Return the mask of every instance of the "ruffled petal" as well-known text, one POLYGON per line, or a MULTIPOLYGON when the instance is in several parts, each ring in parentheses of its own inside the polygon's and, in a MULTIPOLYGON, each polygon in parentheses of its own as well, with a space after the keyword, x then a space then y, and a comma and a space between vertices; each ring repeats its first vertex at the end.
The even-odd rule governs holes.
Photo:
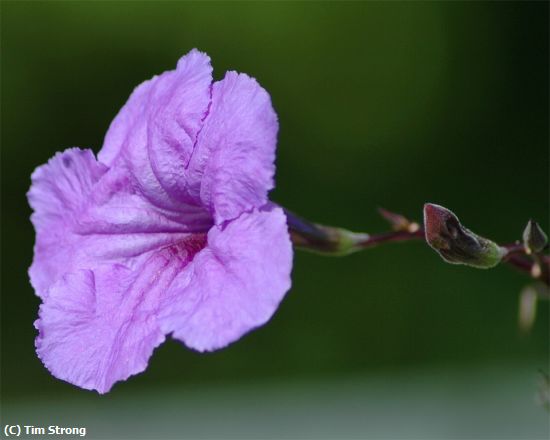
POLYGON ((223 80, 213 84, 211 108, 197 140, 197 145, 192 156, 188 172, 192 184, 190 191, 195 196, 199 194, 202 201, 213 213, 216 224, 235 218, 244 211, 263 206, 267 201, 267 193, 273 186, 275 152, 278 127, 277 117, 272 106, 269 94, 253 79, 244 74, 228 72, 223 80))
POLYGON ((149 117, 148 134, 148 151, 152 169, 156 177, 162 186, 174 199, 192 201, 199 203, 199 199, 189 199, 188 187, 192 184, 186 171, 199 132, 208 113, 209 108, 212 78, 212 70, 209 57, 197 51, 193 51, 178 62, 177 69, 177 75, 169 86, 164 85, 161 91, 157 90, 156 104, 157 110, 149 117))
POLYGON ((100 393, 106 393, 115 382, 125 379, 144 370, 153 350, 166 339, 157 322, 156 315, 161 295, 170 285, 178 273, 184 270, 196 250, 192 244, 184 243, 155 252, 134 271, 122 265, 103 265, 93 270, 80 270, 66 274, 49 289, 49 294, 40 308, 39 318, 35 324, 39 332, 36 342, 37 352, 41 360, 54 376, 83 388, 96 390, 100 393))
POLYGON ((197 254, 189 266, 172 285, 162 300, 159 318, 163 331, 184 342, 188 347, 201 351, 211 351, 225 346, 239 338, 244 334, 268 321, 291 285, 292 248, 283 211, 279 207, 268 206, 245 214, 223 226, 215 226, 208 232, 208 245, 197 254))
POLYGON ((30 204, 34 211, 31 218, 36 231, 36 241, 34 251, 34 260, 29 272, 32 284, 40 296, 49 286, 64 270, 68 263, 70 257, 67 253, 66 240, 70 225, 74 224, 76 213, 89 197, 93 187, 107 171, 107 167, 98 163, 90 150, 82 150, 73 148, 57 154, 46 164, 37 168, 32 175, 32 185, 27 195, 30 204))
POLYGON ((31 217, 37 233, 33 263, 29 271, 32 283, 38 295, 43 298, 47 296, 47 288, 65 273, 81 269, 92 269, 104 263, 119 263, 132 268, 148 257, 148 253, 163 247, 178 243, 196 234, 206 232, 213 223, 206 211, 199 207, 183 205, 179 212, 161 209, 150 204, 136 188, 131 177, 123 168, 108 169, 96 161, 91 151, 71 149, 58 154, 45 165, 37 169, 33 175, 33 182, 28 195, 30 203, 35 211, 31 217))
POLYGON ((181 203, 198 205, 202 204, 209 208, 217 224, 235 218, 243 211, 262 206, 267 202, 267 192, 273 188, 274 162, 278 123, 269 95, 255 80, 243 74, 228 72, 223 80, 212 84, 212 70, 209 57, 194 50, 180 60, 176 70, 163 73, 138 87, 112 123, 99 156, 100 161, 110 165, 124 163, 135 178, 141 192, 154 204, 165 209, 179 210, 181 203))
POLYGON ((188 180, 185 169, 189 162, 197 136, 207 112, 210 101, 210 89, 212 81, 212 69, 208 55, 193 50, 179 60, 176 70, 166 72, 147 81, 137 87, 112 123, 107 133, 103 147, 98 156, 100 161, 109 165, 126 165, 134 177, 141 191, 152 203, 164 208, 178 210, 182 202, 198 204, 199 200, 190 197, 187 190, 188 180))
POLYGON ((95 183, 107 172, 108 168, 97 162, 91 150, 83 150, 76 148, 70 148, 61 153, 57 153, 44 165, 37 168, 31 176, 32 186, 28 193, 28 198, 30 205, 35 212, 30 218, 37 231, 49 230, 54 225, 61 223, 69 223, 79 206, 87 200, 95 183))

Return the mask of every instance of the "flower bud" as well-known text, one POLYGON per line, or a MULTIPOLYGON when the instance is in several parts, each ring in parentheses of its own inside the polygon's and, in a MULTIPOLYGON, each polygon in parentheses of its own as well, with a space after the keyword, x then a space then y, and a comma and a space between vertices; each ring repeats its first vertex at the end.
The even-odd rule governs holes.
POLYGON ((548 242, 548 238, 538 223, 530 219, 524 230, 523 235, 523 243, 527 254, 530 254, 534 252, 538 252, 542 251, 548 242))
POLYGON ((346 255, 362 249, 361 245, 369 238, 369 234, 352 232, 345 229, 322 225, 310 222, 285 209, 289 230, 293 244, 303 249, 318 253, 332 255, 346 255))
POLYGON ((426 242, 446 261, 453 264, 463 264, 479 268, 492 268, 500 262, 507 251, 495 243, 474 233, 461 225, 455 214, 444 207, 427 202, 424 206, 424 222, 426 242))

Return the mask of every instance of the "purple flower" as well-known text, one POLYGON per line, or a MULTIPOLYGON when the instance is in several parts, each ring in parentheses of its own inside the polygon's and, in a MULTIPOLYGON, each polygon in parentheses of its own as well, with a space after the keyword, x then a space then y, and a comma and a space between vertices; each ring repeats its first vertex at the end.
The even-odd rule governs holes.
POLYGON ((153 351, 169 334, 194 350, 207 351, 221 348, 269 320, 291 284, 292 249, 283 210, 268 201, 267 192, 273 188, 274 163, 278 123, 268 93, 247 75, 228 72, 223 80, 212 83, 210 57, 194 50, 179 60, 176 70, 163 73, 138 86, 111 125, 97 160, 91 151, 74 148, 59 153, 34 172, 28 198, 34 212, 31 218, 36 230, 35 258, 29 271, 32 284, 42 301, 36 326, 39 332, 36 342, 37 354, 54 376, 87 389, 105 393, 117 382, 144 370, 153 351))

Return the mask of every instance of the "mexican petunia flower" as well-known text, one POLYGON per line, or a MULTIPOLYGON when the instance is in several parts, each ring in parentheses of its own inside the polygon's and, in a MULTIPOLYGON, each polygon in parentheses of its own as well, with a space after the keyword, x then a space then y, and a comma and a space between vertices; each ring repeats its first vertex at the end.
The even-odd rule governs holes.
POLYGON ((104 393, 116 382, 143 371, 153 351, 169 335, 195 350, 209 351, 221 348, 269 320, 291 285, 292 249, 283 210, 268 201, 267 192, 273 188, 274 163, 278 123, 268 93, 247 75, 228 72, 222 81, 213 82, 209 56, 195 50, 180 59, 176 69, 155 77, 137 87, 110 126, 97 160, 92 151, 72 148, 58 154, 34 172, 28 198, 34 212, 31 219, 36 230, 35 258, 29 271, 32 284, 42 301, 35 325, 39 332, 36 342, 37 354, 53 375, 78 386, 104 393))

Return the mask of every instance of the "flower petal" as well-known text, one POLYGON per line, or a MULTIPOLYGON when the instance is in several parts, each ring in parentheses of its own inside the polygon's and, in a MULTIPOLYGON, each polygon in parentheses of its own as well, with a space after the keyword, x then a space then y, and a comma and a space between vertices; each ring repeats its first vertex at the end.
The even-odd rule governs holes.
POLYGON ((44 165, 37 168, 33 173, 31 177, 33 183, 28 195, 29 203, 35 212, 31 218, 36 230, 49 230, 52 224, 66 223, 71 220, 67 215, 74 212, 89 195, 93 186, 109 168, 97 162, 91 150, 83 150, 76 148, 66 149, 63 153, 57 153, 44 165))
POLYGON ((188 185, 185 170, 192 154, 197 135, 201 128, 210 103, 210 90, 212 79, 212 69, 208 55, 193 50, 179 60, 176 70, 166 72, 147 81, 137 87, 110 126, 102 149, 98 155, 100 161, 109 165, 125 164, 135 178, 142 192, 156 205, 170 209, 178 209, 180 202, 199 202, 189 196, 187 190, 188 185))
POLYGON ((196 255, 186 272, 182 273, 178 283, 174 283, 163 299, 159 317, 164 333, 173 332, 173 337, 181 340, 188 346, 200 351, 210 351, 223 347, 236 340, 249 331, 267 322, 290 287, 290 275, 292 263, 292 248, 283 211, 277 207, 267 207, 247 213, 221 227, 216 225, 208 232, 208 245, 196 255))
POLYGON ((68 262, 65 245, 68 226, 74 222, 74 215, 89 196, 94 185, 107 171, 107 167, 96 162, 94 155, 90 150, 82 150, 74 148, 57 154, 46 164, 36 169, 32 175, 32 184, 28 194, 28 200, 34 211, 31 218, 37 234, 34 252, 34 260, 29 272, 33 286, 39 295, 44 292, 60 273, 62 269, 68 262))
POLYGON ((154 348, 163 342, 165 338, 157 323, 156 315, 161 295, 173 281, 176 275, 184 269, 198 248, 194 247, 194 243, 183 243, 179 246, 172 246, 155 252, 135 270, 117 264, 100 266, 94 270, 80 270, 66 274, 50 288, 49 294, 40 308, 39 320, 35 323, 40 332, 36 341, 37 353, 51 373, 58 378, 87 389, 94 389, 101 393, 107 392, 116 381, 123 380, 144 370, 154 348))
POLYGON ((253 79, 244 74, 229 71, 223 80, 213 84, 211 107, 197 140, 197 145, 192 156, 188 172, 192 184, 191 193, 195 195, 200 192, 200 198, 212 211, 216 224, 235 218, 246 210, 263 206, 267 201, 267 192, 274 187, 273 179, 276 142, 278 127, 277 117, 273 109, 269 94, 253 79), (199 187, 196 182, 202 182, 199 187))
POLYGON ((180 242, 194 234, 206 232, 213 223, 207 212, 199 207, 183 205, 178 213, 152 206, 134 187, 131 176, 122 168, 109 169, 97 162, 89 150, 71 149, 58 154, 45 165, 37 169, 33 175, 33 183, 28 195, 30 203, 35 211, 31 218, 37 231, 34 259, 29 272, 33 286, 40 297, 47 297, 47 288, 65 273, 81 269, 92 269, 104 263, 120 263, 132 268, 154 250, 180 242))
POLYGON ((178 61, 177 70, 177 75, 169 86, 156 87, 156 102, 157 110, 149 117, 148 134, 148 151, 152 169, 155 175, 165 190, 175 199, 200 202, 198 199, 189 199, 188 187, 190 183, 185 170, 190 160, 197 138, 209 109, 212 78, 212 68, 208 56, 197 51, 193 51, 178 61))

